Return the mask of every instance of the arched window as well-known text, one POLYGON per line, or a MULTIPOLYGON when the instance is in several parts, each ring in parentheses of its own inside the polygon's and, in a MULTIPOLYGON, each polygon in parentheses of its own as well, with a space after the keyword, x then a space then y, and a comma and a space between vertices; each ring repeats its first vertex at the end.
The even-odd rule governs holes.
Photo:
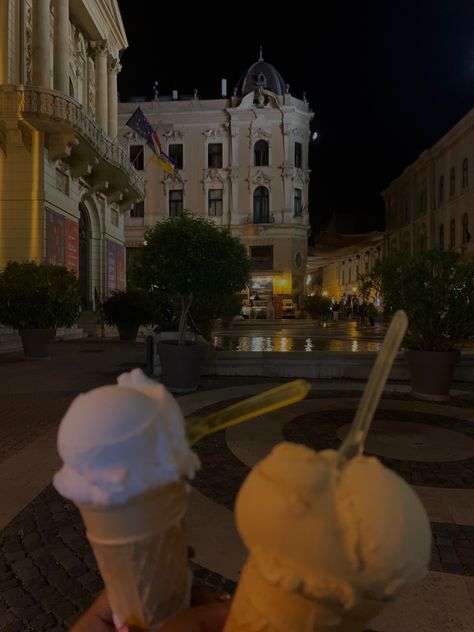
POLYGON ((439 227, 439 240, 438 238, 439 243, 439 247, 440 249, 444 249, 444 224, 440 224, 439 227))
POLYGON ((462 165, 462 187, 465 188, 468 186, 468 158, 464 158, 462 165))
POLYGON ((468 215, 466 212, 463 216, 462 223, 462 243, 464 244, 471 240, 471 236, 468 227, 468 215))
POLYGON ((452 219, 450 223, 450 247, 455 247, 456 243, 455 233, 456 233, 455 223, 455 219, 452 219))
POLYGON ((253 223, 269 223, 269 192, 267 188, 262 186, 260 186, 255 189, 253 197, 253 223))
POLYGON ((269 162, 269 152, 268 143, 264 140, 258 140, 254 146, 254 166, 268 166, 269 162))
POLYGON ((443 203, 444 199, 444 176, 440 176, 439 181, 439 204, 443 203))
POLYGON ((455 192, 455 169, 456 168, 452 167, 450 173, 450 195, 453 195, 455 192))

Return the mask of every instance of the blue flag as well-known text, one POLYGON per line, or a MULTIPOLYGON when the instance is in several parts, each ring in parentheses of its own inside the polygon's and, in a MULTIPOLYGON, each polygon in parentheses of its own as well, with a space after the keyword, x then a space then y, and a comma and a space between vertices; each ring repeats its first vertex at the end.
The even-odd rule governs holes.
POLYGON ((153 137, 154 131, 150 123, 142 111, 141 108, 137 108, 136 110, 126 123, 125 125, 130 128, 142 137, 144 138, 148 146, 155 152, 155 148, 154 141, 153 137))

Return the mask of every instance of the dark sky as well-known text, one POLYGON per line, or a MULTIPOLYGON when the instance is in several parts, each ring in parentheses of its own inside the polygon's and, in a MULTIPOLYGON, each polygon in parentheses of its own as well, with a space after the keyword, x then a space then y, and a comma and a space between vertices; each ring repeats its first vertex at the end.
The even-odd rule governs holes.
POLYGON ((313 226, 318 230, 334 211, 354 216, 359 231, 383 227, 383 203, 379 193, 427 148, 474 106, 474 0, 381 0, 375 1, 331 0, 315 3, 290 3, 278 11, 273 3, 195 3, 189 8, 182 2, 154 2, 150 0, 118 0, 130 45, 121 58, 123 69, 119 77, 119 90, 122 100, 139 95, 151 98, 153 81, 158 80, 160 93, 169 95, 174 88, 183 94, 192 94, 195 87, 203 99, 220 97, 220 78, 227 78, 229 93, 240 77, 258 58, 259 44, 263 45, 264 58, 279 70, 293 95, 300 98, 304 90, 315 114, 312 126, 320 134, 310 149, 310 213, 313 226))

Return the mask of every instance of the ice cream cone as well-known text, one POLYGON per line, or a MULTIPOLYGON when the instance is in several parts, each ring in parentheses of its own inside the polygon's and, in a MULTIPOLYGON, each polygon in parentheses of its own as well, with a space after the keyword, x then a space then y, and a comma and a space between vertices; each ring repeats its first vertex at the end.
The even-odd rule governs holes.
POLYGON ((384 603, 373 599, 363 598, 356 603, 352 609, 346 610, 336 603, 325 602, 302 595, 295 591, 289 592, 265 579, 258 570, 251 557, 244 566, 229 616, 224 632, 363 632, 367 624, 382 608, 384 603))
POLYGON ((145 630, 157 630, 163 621, 188 606, 189 601, 191 578, 187 563, 187 537, 185 521, 186 497, 185 482, 179 482, 156 488, 144 494, 134 497, 124 503, 104 506, 88 504, 79 505, 80 510, 92 548, 105 584, 117 627, 127 624, 139 626, 145 630))

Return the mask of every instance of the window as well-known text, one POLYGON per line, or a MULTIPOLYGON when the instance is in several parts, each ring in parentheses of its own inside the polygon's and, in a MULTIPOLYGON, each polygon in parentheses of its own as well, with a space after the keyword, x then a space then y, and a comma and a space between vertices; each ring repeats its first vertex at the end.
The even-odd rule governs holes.
POLYGON ((444 200, 444 176, 440 176, 439 181, 439 204, 442 204, 444 200))
POLYGON ((453 195, 455 192, 455 169, 456 168, 452 167, 450 173, 450 195, 453 195))
POLYGON ((253 223, 269 223, 269 193, 267 188, 260 186, 255 189, 253 197, 253 223))
POLYGON ((223 208, 223 189, 210 189, 208 192, 208 216, 222 216, 223 208))
POLYGON ((172 217, 179 216, 183 214, 183 190, 169 190, 169 216, 172 217))
POLYGON ((208 145, 208 168, 222 168, 223 164, 223 158, 222 143, 212 143, 208 145))
POLYGON ((301 216, 303 213, 302 202, 302 190, 300 189, 295 188, 294 193, 294 216, 301 216))
POLYGON ((168 156, 174 161, 176 169, 183 169, 183 144, 170 144, 168 150, 168 156))
POLYGON ((471 237, 471 236, 468 229, 468 216, 466 212, 463 216, 462 223, 462 243, 465 244, 470 241, 471 237))
POLYGON ((455 221, 453 218, 450 223, 450 247, 455 247, 456 242, 455 233, 456 232, 455 225, 455 221))
POLYGON ((130 145, 129 150, 130 161, 135 168, 140 171, 144 169, 144 145, 130 145))
POLYGON ((144 201, 140 201, 140 202, 135 203, 133 208, 130 211, 130 217, 133 218, 143 218, 144 216, 144 201))
POLYGON ((267 271, 273 269, 273 246, 251 246, 250 251, 251 267, 253 271, 267 271))
POLYGON ((303 145, 300 143, 295 143, 295 166, 298 170, 303 168, 303 145))
POLYGON ((264 140, 260 140, 255 143, 254 148, 254 166, 269 166, 269 150, 268 143, 264 140))
POLYGON ((466 188, 468 185, 468 159, 464 158, 462 165, 462 188, 466 188))
POLYGON ((443 249, 444 247, 444 224, 440 224, 438 229, 439 231, 438 244, 440 249, 443 249))

